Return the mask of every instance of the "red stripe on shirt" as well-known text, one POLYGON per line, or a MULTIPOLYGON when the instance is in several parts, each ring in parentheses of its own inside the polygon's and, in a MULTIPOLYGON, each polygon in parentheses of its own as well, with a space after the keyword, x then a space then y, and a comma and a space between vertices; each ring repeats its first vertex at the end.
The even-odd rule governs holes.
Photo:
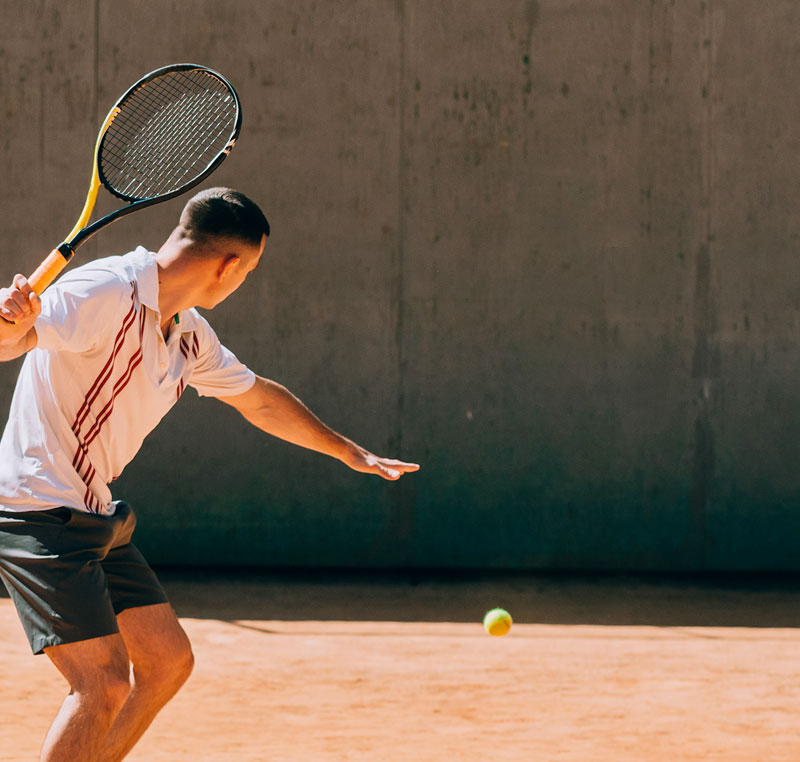
POLYGON ((91 410, 91 406, 110 378, 112 374, 115 361, 123 344, 129 328, 134 323, 132 318, 129 322, 127 317, 131 317, 134 309, 132 306, 132 312, 128 314, 117 338, 119 345, 115 348, 104 369, 98 377, 89 393, 85 398, 83 405, 72 428, 79 445, 73 459, 73 466, 79 471, 85 457, 89 457, 82 443, 80 434, 83 423, 91 410))
POLYGON ((93 513, 98 513, 100 512, 97 499, 87 484, 86 490, 84 496, 84 504, 89 511, 93 513))
MULTIPOLYGON (((78 437, 83 422, 88 414, 93 403, 111 376, 116 358, 121 350, 129 329, 133 325, 135 317, 135 303, 132 303, 130 310, 124 319, 121 327, 115 339, 111 354, 86 395, 83 403, 77 414, 72 427, 73 433, 78 437)), ((135 291, 133 288, 131 296, 133 302, 135 295, 135 291)))
MULTIPOLYGON (((87 468, 85 473, 82 473, 80 469, 78 469, 79 476, 86 486, 86 490, 84 494, 84 504, 88 510, 93 511, 93 505, 91 501, 93 494, 90 486, 96 472, 93 466, 88 459, 88 453, 83 449, 83 445, 79 441, 79 448, 83 451, 83 455, 86 456, 86 462, 87 468)), ((81 458, 81 466, 83 466, 83 458, 81 458)))
POLYGON ((140 364, 143 358, 142 341, 144 329, 144 310, 142 310, 142 316, 140 320, 140 344, 138 349, 130 359, 126 370, 114 385, 111 397, 97 416, 91 429, 88 431, 84 440, 84 447, 87 449, 98 435, 102 426, 109 417, 113 411, 114 404, 117 396, 128 384, 135 368, 140 364))
POLYGON ((133 372, 137 366, 141 363, 143 356, 140 349, 131 359, 130 363, 125 373, 118 381, 113 390, 111 398, 101 411, 92 427, 87 434, 84 445, 88 448, 99 434, 103 425, 113 412, 114 403, 118 394, 122 392, 129 382, 133 372))
MULTIPOLYGON (((82 441, 80 434, 83 422, 88 414, 94 401, 111 376, 116 359, 127 335, 129 329, 134 322, 135 303, 124 320, 123 325, 115 340, 115 345, 111 356, 87 395, 79 417, 72 428, 78 442, 78 447, 73 460, 73 465, 87 488, 84 498, 84 503, 89 510, 100 512, 101 506, 99 501, 91 490, 91 483, 96 474, 96 470, 89 460, 88 449, 99 433, 100 429, 113 410, 113 404, 117 395, 128 383, 133 371, 142 361, 142 345, 145 321, 145 308, 141 306, 139 312, 139 348, 130 359, 126 371, 113 387, 111 398, 104 407, 82 441), (85 462, 87 471, 81 473, 85 462)), ((135 298, 135 286, 131 296, 135 298)))

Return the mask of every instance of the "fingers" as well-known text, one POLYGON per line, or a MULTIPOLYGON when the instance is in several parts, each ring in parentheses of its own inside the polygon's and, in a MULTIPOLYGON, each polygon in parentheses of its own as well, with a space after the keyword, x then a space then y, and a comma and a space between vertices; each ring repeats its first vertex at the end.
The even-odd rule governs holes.
POLYGON ((406 473, 419 470, 420 465, 393 459, 379 457, 348 440, 347 457, 340 458, 351 468, 362 473, 378 475, 387 480, 395 481, 406 473))
POLYGON ((22 274, 18 274, 14 277, 12 287, 0 289, 0 316, 10 322, 20 322, 31 318, 35 319, 41 313, 41 302, 39 297, 32 289, 26 278, 22 274))
POLYGON ((392 469, 381 465, 380 470, 380 475, 384 478, 388 480, 396 480, 400 478, 401 474, 398 470, 392 469))
POLYGON ((419 470, 420 466, 419 464, 384 458, 380 458, 380 462, 384 465, 399 470, 403 473, 411 472, 419 470))
POLYGON ((397 460, 378 458, 376 464, 379 469, 379 475, 388 480, 397 481, 403 474, 419 470, 419 465, 414 463, 408 463, 397 460))

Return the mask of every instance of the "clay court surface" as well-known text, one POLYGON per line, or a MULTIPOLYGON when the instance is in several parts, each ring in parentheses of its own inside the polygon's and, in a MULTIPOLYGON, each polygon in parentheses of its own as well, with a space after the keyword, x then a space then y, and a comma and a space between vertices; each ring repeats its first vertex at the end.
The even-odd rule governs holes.
MULTIPOLYGON (((247 574, 163 571, 160 575, 195 646, 196 669, 187 686, 163 712, 129 759, 137 761, 279 762, 485 760, 557 762, 667 762, 701 760, 756 762, 800 761, 800 583, 793 581, 700 580, 522 576, 412 577, 400 575, 247 574), (506 606, 517 620, 506 638, 490 638, 479 624, 483 612, 496 605, 506 606)), ((31 657, 8 598, 0 598, 0 714, 0 761, 38 760, 38 746, 67 688, 46 657, 31 657)))

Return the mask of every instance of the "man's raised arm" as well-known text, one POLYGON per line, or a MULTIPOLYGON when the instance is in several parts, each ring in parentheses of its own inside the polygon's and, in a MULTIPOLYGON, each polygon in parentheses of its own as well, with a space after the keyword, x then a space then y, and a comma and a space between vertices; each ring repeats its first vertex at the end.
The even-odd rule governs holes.
POLYGON ((14 277, 12 286, 0 289, 0 339, 0 362, 14 359, 34 348, 38 342, 34 324, 41 311, 41 303, 39 297, 31 288, 24 276, 19 274, 14 277))

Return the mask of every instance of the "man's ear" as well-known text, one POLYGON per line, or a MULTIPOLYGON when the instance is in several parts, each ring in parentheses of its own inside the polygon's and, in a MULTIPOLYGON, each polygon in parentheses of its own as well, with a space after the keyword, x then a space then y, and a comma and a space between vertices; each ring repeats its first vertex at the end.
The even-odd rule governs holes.
POLYGON ((217 276, 220 282, 226 280, 229 275, 236 271, 240 261, 240 256, 233 254, 228 254, 223 259, 218 266, 217 276))

